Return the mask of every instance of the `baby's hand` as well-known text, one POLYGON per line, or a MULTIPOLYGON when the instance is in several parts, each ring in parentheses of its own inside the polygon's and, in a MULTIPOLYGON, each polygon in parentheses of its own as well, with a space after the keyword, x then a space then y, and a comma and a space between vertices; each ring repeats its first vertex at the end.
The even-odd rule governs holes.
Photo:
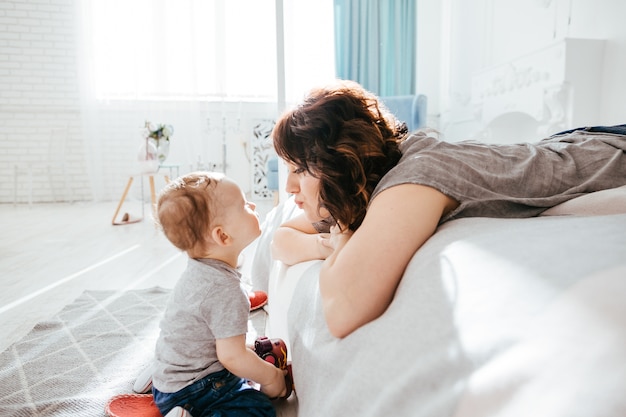
POLYGON ((287 370, 283 370, 279 368, 273 368, 274 376, 273 374, 271 382, 261 386, 261 392, 265 393, 269 398, 281 398, 285 396, 287 392, 285 381, 285 377, 287 374, 287 370))

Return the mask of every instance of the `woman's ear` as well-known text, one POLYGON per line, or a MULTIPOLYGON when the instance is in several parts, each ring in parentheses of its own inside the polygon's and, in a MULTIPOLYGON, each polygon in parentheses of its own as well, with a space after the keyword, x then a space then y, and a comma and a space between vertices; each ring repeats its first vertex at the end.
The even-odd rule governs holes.
POLYGON ((232 239, 231 238, 225 231, 221 226, 216 226, 218 227, 213 228, 211 234, 211 235, 213 239, 217 244, 221 246, 225 246, 230 245, 232 239))

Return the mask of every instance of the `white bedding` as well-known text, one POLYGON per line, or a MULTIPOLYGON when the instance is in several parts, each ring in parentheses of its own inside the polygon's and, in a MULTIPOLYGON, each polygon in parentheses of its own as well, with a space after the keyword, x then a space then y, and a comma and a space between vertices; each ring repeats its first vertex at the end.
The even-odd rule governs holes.
POLYGON ((269 283, 270 336, 288 339, 299 405, 298 416, 544 416, 626 416, 626 218, 626 214, 594 216, 554 216, 525 219, 461 219, 444 224, 414 256, 405 273, 392 304, 380 318, 340 340, 330 335, 324 322, 317 283, 320 260, 285 268, 274 262, 269 283))

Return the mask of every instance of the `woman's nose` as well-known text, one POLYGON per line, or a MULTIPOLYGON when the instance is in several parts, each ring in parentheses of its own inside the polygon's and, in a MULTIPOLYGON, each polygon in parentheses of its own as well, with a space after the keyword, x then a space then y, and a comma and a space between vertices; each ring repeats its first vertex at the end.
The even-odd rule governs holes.
POLYGON ((290 172, 287 176, 286 186, 285 188, 286 192, 290 194, 294 194, 298 192, 299 190, 298 182, 295 174, 291 173, 290 172))

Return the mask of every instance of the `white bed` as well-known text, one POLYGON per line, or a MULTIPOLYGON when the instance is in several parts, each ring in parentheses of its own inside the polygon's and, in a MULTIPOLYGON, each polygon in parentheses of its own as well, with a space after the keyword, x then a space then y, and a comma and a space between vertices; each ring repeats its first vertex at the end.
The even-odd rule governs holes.
POLYGON ((288 268, 268 258, 272 231, 283 221, 298 212, 289 199, 268 215, 253 263, 254 287, 269 290, 269 337, 282 337, 289 345, 298 400, 298 416, 464 416, 618 417, 626 414, 626 213, 626 187, 577 198, 548 212, 549 216, 526 219, 469 218, 444 223, 432 238, 416 252, 403 277, 391 306, 382 316, 342 340, 331 337, 324 322, 317 282, 321 261, 306 262, 288 268))

